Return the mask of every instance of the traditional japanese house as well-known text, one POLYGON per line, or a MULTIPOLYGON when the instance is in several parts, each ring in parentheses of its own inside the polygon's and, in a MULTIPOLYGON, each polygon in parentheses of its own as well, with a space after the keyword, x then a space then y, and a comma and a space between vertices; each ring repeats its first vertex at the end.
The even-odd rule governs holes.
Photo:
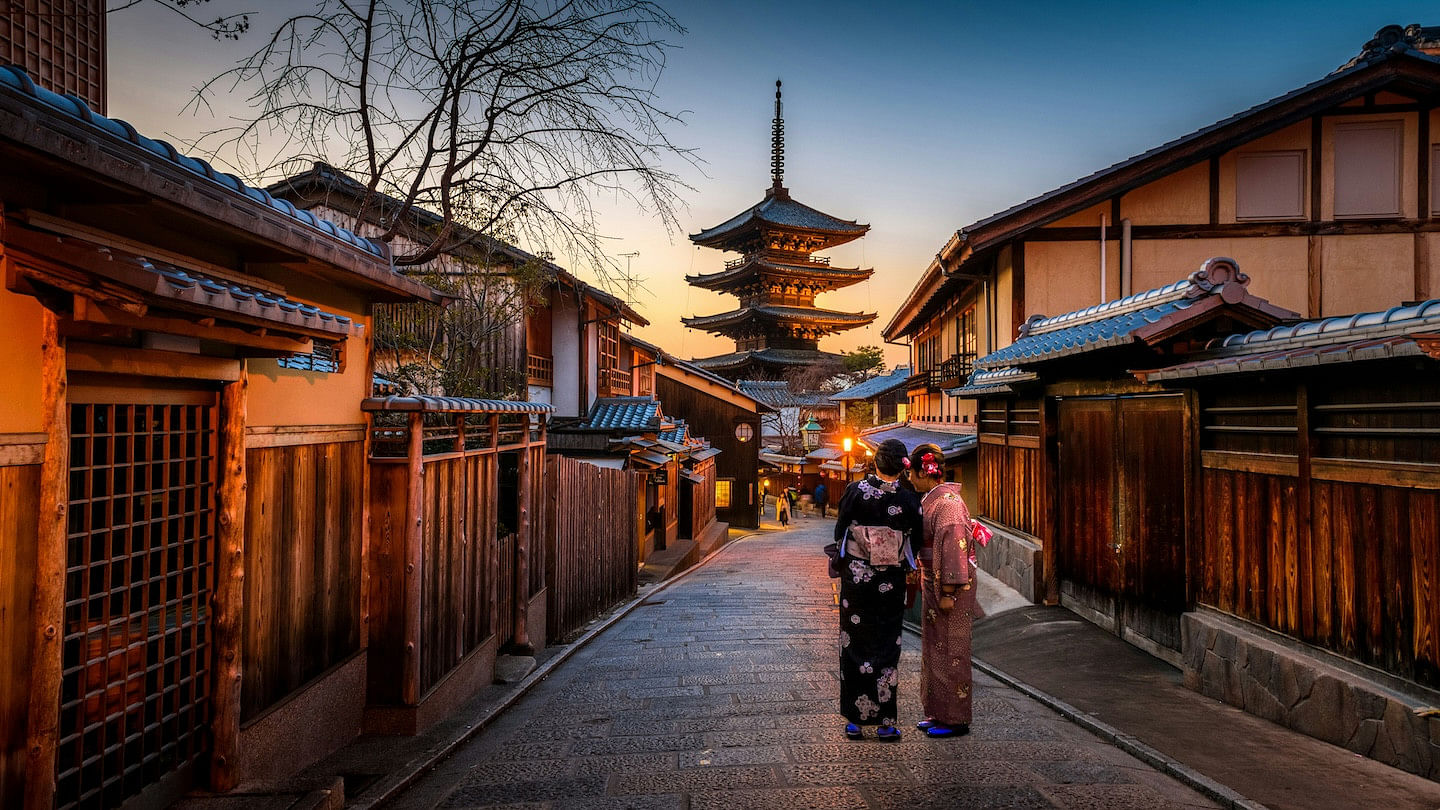
POLYGON ((369 308, 376 302, 438 300, 435 291, 394 271, 384 249, 98 114, 77 98, 41 90, 20 70, 0 67, 0 259, 5 283, 0 292, 0 373, 7 395, 0 399, 0 640, 0 805, 38 807, 112 807, 134 798, 158 804, 193 785, 225 790, 245 781, 283 776, 330 752, 361 730, 369 628, 366 620, 367 420, 360 407, 372 384, 369 308))
POLYGON ((974 424, 974 403, 945 394, 967 376, 973 359, 1012 343, 1029 314, 1074 311, 1167 284, 1176 270, 1220 254, 1264 271, 1255 278, 1255 294, 1310 318, 1384 307, 1396 301, 1426 299, 1440 288, 1440 235, 1434 216, 1440 209, 1440 117, 1432 102, 1440 88, 1440 28, 1385 26, 1347 64, 1309 84, 964 227, 949 238, 885 328, 885 339, 910 341, 914 374, 909 384, 910 420, 923 423, 974 424))
POLYGON ((846 412, 856 410, 857 404, 863 404, 868 411, 868 416, 862 418, 864 423, 855 425, 861 429, 906 422, 908 406, 907 386, 911 374, 908 366, 899 366, 887 374, 878 375, 839 392, 829 395, 828 399, 839 406, 838 421, 850 425, 852 421, 846 412))
POLYGON ((875 320, 874 314, 833 311, 815 307, 816 295, 867 280, 874 270, 833 267, 828 259, 812 254, 863 237, 870 227, 830 216, 793 199, 784 184, 784 137, 780 85, 777 80, 775 115, 773 126, 772 184, 761 202, 725 222, 689 237, 697 245, 741 254, 719 272, 685 277, 689 284, 739 297, 740 308, 723 313, 682 319, 686 326, 733 338, 736 351, 693 361, 700 367, 731 379, 773 379, 799 369, 840 363, 840 356, 819 350, 818 339, 830 334, 863 326, 875 320))
POLYGON ((1026 542, 1038 547, 1031 573, 991 558, 987 567, 1070 608, 1183 669, 1187 685, 1261 716, 1412 772, 1440 778, 1425 714, 1440 686, 1436 560, 1440 552, 1440 387, 1440 301, 1304 322, 1248 293, 1249 279, 1227 260, 1215 259, 1185 280, 1097 307, 1029 322, 1019 341, 978 361, 979 369, 957 394, 979 400, 981 496, 975 510, 998 530, 990 549, 1011 555, 1026 542))

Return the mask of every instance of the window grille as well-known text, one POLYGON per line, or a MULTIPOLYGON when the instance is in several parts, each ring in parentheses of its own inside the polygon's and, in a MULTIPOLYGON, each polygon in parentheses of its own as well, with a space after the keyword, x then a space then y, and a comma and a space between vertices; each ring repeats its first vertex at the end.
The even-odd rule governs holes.
POLYGON ((297 370, 325 373, 340 373, 343 369, 341 360, 342 354, 338 344, 327 344, 316 341, 312 352, 308 354, 298 354, 280 358, 278 362, 281 366, 297 370))
POLYGON ((72 404, 70 411, 70 484, 62 682, 57 763, 57 806, 63 808, 112 808, 173 772, 201 759, 207 750, 211 691, 208 605, 214 575, 215 407, 209 404, 72 404))

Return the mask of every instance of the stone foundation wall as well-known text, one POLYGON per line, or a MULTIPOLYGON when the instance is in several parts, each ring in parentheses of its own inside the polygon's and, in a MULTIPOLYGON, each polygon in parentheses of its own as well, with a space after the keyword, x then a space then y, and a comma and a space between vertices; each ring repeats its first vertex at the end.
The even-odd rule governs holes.
POLYGON ((1037 602, 1037 595, 1043 592, 1039 581, 1041 554, 1039 546, 1032 541, 1013 533, 998 525, 987 520, 985 524, 990 527, 995 536, 986 547, 975 546, 975 553, 979 567, 1022 595, 1033 603, 1037 602))
POLYGON ((1353 669, 1325 653, 1288 642, 1265 631, 1221 614, 1202 610, 1182 615, 1182 647, 1185 686, 1261 717, 1376 760, 1436 780, 1440 780, 1440 718, 1415 713, 1440 704, 1440 696, 1427 695, 1423 689, 1385 675, 1353 669))

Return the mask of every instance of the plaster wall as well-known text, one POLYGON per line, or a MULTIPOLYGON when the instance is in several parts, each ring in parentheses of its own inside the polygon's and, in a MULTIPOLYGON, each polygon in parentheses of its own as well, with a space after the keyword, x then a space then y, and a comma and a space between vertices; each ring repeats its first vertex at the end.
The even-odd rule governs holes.
POLYGON ((1121 217, 1130 219, 1133 225, 1205 224, 1209 222, 1209 180, 1208 162, 1203 162, 1174 173, 1124 194, 1121 199, 1121 217))
POLYGON ((1110 217, 1111 205, 1109 201, 1104 201, 1074 214, 1070 215, 1048 224, 1047 227, 1083 227, 1094 226, 1097 230, 1097 241, 1101 215, 1105 215, 1108 223, 1110 217))
POLYGON ((1308 249, 1306 237, 1151 240, 1134 240, 1133 289, 1138 292, 1163 286, 1181 279, 1200 267, 1209 257, 1224 256, 1234 258, 1251 279, 1249 288, 1252 293, 1282 307, 1305 314, 1308 300, 1308 249))
POLYGON ((1326 316, 1387 309, 1413 297, 1414 236, 1410 234, 1377 234, 1322 237, 1320 241, 1322 268, 1322 314, 1326 316))
POLYGON ((579 337, 577 333, 578 309, 572 299, 562 293, 551 292, 552 345, 554 356, 552 403, 555 407, 555 416, 566 417, 580 416, 579 392, 580 374, 579 337))
MULTIPOLYGON (((1011 344, 1016 330, 1019 325, 1013 322, 1014 277, 1012 248, 1008 246, 1001 251, 997 264, 997 272, 993 295, 995 300, 996 320, 991 350, 997 350, 1011 344)), ((1021 317, 1028 317, 1029 312, 1024 312, 1021 317)), ((983 304, 976 309, 983 309, 983 304)))
POLYGON ((4 380, 3 393, 0 397, 0 433, 35 433, 44 430, 41 397, 41 345, 42 307, 35 298, 14 293, 0 286, 0 342, 6 349, 0 353, 0 380, 4 380))
MULTIPOLYGON (((1031 314, 1058 315, 1101 303, 1100 284, 1100 250, 1098 241, 1080 242, 1028 242, 1025 247, 1025 309, 1031 314)), ((1107 267, 1106 293, 1103 300, 1111 300, 1119 296, 1120 282, 1119 241, 1110 241, 1106 243, 1107 267)), ((1118 228, 1113 232, 1118 237, 1118 228)))
POLYGON ((250 376, 247 400, 247 425, 253 427, 305 425, 355 424, 365 421, 359 403, 370 395, 372 387, 371 368, 368 359, 371 318, 366 313, 367 305, 362 297, 348 291, 340 291, 308 278, 299 278, 286 285, 287 296, 352 318, 365 327, 361 334, 348 338, 346 343, 344 369, 341 373, 313 372, 281 367, 276 359, 252 358, 245 363, 250 376))

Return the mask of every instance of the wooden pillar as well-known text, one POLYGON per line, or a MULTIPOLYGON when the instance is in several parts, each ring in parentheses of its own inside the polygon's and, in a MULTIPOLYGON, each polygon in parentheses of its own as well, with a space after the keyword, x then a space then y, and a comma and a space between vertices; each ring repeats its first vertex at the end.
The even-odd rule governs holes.
MULTIPOLYGON (((489 438, 488 450, 491 474, 485 477, 482 499, 490 504, 488 511, 489 519, 481 525, 485 535, 483 539, 487 549, 487 573, 490 626, 490 633, 498 633, 502 624, 499 614, 499 592, 500 586, 498 516, 498 486, 499 464, 498 441, 499 430, 497 414, 490 414, 487 424, 489 438)), ((507 640, 502 638, 497 640, 502 646, 507 640)))
POLYGON ((531 522, 530 518, 532 466, 528 424, 529 415, 523 417, 525 426, 524 439, 519 457, 518 482, 519 496, 517 537, 515 559, 515 600, 514 645, 524 651, 530 646, 527 622, 530 597, 529 588, 529 548, 531 540, 531 522))
POLYGON ((239 781, 238 739, 241 710, 242 677, 245 522, 247 502, 247 479, 245 442, 248 376, 242 361, 240 378, 221 388, 219 429, 220 469, 218 492, 217 529, 218 562, 211 606, 216 678, 214 682, 212 727, 213 741, 210 775, 212 789, 221 792, 233 789, 239 781))
POLYGON ((424 430, 424 412, 412 412, 408 419, 408 442, 407 509, 409 521, 406 534, 403 618, 405 644, 402 671, 401 697, 404 704, 411 706, 418 705, 420 694, 420 656, 423 550, 424 430))
POLYGON ((69 464, 69 439, 65 345, 59 335, 57 314, 47 308, 43 310, 41 334, 42 348, 42 405, 47 439, 42 460, 32 613, 32 669, 28 711, 25 807, 35 810, 48 810, 54 805, 56 758, 62 671, 62 636, 66 562, 69 464))

